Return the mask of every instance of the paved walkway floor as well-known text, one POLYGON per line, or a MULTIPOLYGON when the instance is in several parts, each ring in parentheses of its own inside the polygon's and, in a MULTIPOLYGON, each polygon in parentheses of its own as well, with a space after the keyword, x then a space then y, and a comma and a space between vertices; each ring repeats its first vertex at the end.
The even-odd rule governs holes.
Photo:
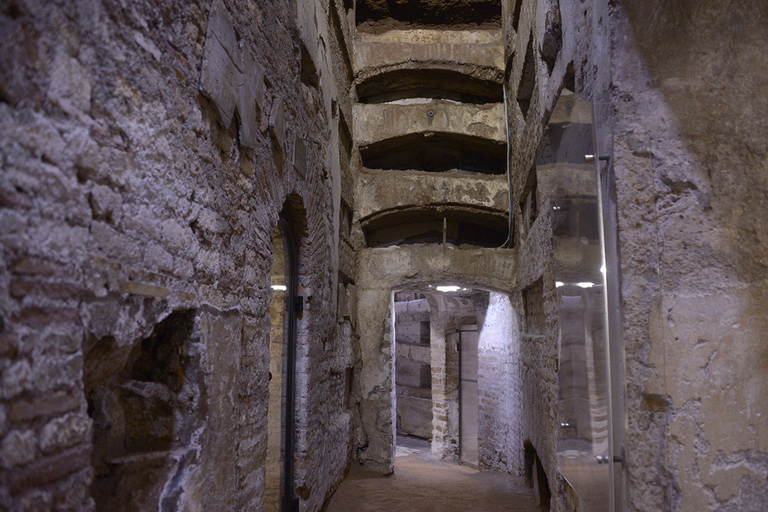
POLYGON ((326 512, 536 512, 540 510, 535 501, 532 490, 525 485, 523 479, 504 473, 481 471, 465 466, 440 461, 429 452, 429 442, 398 438, 394 476, 386 477, 367 471, 355 463, 347 476, 329 502, 326 512))

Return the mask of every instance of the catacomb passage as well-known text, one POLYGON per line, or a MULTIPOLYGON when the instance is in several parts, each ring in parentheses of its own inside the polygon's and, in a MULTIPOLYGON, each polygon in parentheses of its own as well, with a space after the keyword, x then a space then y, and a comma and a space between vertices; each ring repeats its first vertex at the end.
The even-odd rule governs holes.
POLYGON ((763 511, 768 498, 768 363, 768 243, 765 235, 768 170, 768 2, 673 2, 634 0, 140 0, 4 0, 0 8, 0 511, 267 511, 488 509, 606 512, 763 511))

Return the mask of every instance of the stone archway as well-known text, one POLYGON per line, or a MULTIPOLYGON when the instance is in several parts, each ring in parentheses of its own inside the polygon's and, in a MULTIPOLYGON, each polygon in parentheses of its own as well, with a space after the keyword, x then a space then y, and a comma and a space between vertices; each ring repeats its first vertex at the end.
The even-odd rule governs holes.
MULTIPOLYGON (((388 474, 394 472, 394 450, 395 436, 394 407, 395 399, 394 372, 393 311, 392 300, 393 290, 420 283, 460 283, 467 287, 498 291, 498 295, 507 297, 510 315, 514 316, 508 297, 514 292, 516 251, 512 249, 494 249, 464 250, 432 245, 412 245, 412 246, 362 250, 358 255, 358 281, 357 308, 362 364, 358 377, 362 421, 367 443, 359 451, 361 461, 369 468, 388 474)), ((497 464, 490 463, 488 456, 482 466, 516 468, 523 463, 510 453, 497 456, 497 464)), ((508 443, 506 437, 499 440, 499 446, 511 450, 520 443, 508 443)), ((503 416, 495 419, 501 424, 509 423, 503 416)), ((517 332, 516 320, 507 326, 517 332)))

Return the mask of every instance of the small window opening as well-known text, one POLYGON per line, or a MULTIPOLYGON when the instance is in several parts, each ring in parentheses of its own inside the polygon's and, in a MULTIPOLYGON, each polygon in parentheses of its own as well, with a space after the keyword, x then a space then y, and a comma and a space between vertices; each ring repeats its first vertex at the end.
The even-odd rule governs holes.
POLYGON ((300 53, 301 57, 300 64, 300 78, 302 83, 316 89, 319 87, 319 75, 311 54, 302 41, 300 41, 300 53))
POLYGON ((523 68, 518 88, 517 101, 521 110, 523 117, 527 120, 528 113, 536 82, 536 75, 535 56, 533 48, 533 35, 531 35, 526 52, 523 68))
POLYGON ((540 54, 541 58, 548 68, 549 75, 553 71, 555 63, 563 44, 562 35, 562 24, 559 6, 559 3, 555 3, 547 14, 546 19, 546 29, 541 43, 540 54))
POLYGON ((526 335, 541 335, 544 331, 545 317, 544 308, 543 285, 543 280, 540 278, 522 291, 525 322, 526 335))

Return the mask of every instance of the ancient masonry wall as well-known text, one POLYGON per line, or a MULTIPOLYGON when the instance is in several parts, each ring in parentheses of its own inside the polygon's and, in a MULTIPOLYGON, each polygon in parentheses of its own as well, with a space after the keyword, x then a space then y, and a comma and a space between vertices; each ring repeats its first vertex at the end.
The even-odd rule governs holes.
POLYGON ((720 1, 650 5, 641 1, 627 0, 610 10, 613 73, 610 100, 613 128, 627 369, 627 392, 631 510, 762 510, 768 498, 768 428, 765 421, 768 408, 767 292, 768 242, 765 235, 768 180, 768 54, 768 6, 763 2, 745 3, 735 9, 720 1))
POLYGON ((556 497, 551 505, 557 510, 569 510, 578 505, 566 502, 556 467, 557 319, 547 207, 539 205, 539 217, 528 227, 521 209, 540 134, 563 85, 595 104, 602 154, 612 155, 620 269, 621 328, 625 345, 628 496, 624 497, 630 510, 760 510, 766 499, 768 433, 764 423, 767 361, 764 340, 768 246, 765 239, 766 141, 766 34, 768 7, 758 2, 733 7, 722 1, 687 2, 601 1, 590 2, 517 0, 504 3, 507 41, 507 96, 511 136, 513 203, 519 259, 517 277, 520 312, 533 305, 538 314, 522 317, 524 437, 532 442, 556 497))
POLYGON ((122 508, 152 510, 161 500, 165 509, 258 510, 262 502, 266 437, 271 242, 279 213, 287 199, 299 234, 300 294, 308 299, 299 323, 297 489, 304 510, 317 510, 341 477, 348 460, 351 417, 346 399, 352 358, 352 328, 347 296, 353 285, 352 259, 345 238, 342 205, 352 203, 348 174, 340 118, 352 119, 347 91, 349 74, 341 51, 320 53, 320 37, 335 49, 345 45, 346 11, 341 2, 317 2, 315 33, 303 26, 299 44, 296 5, 244 0, 220 2, 77 2, 6 1, 0 9, 0 162, 0 508, 8 510, 93 510, 90 483, 104 471, 104 456, 112 466, 147 469, 149 484, 125 480, 119 485, 140 489, 122 508), (168 412, 155 433, 121 421, 109 401, 127 394, 168 412), (169 350, 180 357, 151 371, 153 361, 169 350), (125 443, 98 444, 105 431, 125 443), (335 300, 340 282, 344 300, 335 300))
POLYGON ((420 294, 400 292, 395 294, 394 312, 395 316, 395 341, 396 345, 395 362, 396 409, 397 435, 410 435, 431 440, 433 431, 431 354, 430 343, 430 309, 426 298, 418 298, 420 294))
POLYGON ((520 345, 517 317, 508 295, 496 292, 490 292, 487 301, 478 310, 479 345, 478 349, 479 363, 478 378, 479 400, 478 423, 479 455, 481 467, 516 474, 521 473, 523 466, 523 452, 518 449, 524 441, 520 438, 521 422, 521 368, 519 351, 520 345))

